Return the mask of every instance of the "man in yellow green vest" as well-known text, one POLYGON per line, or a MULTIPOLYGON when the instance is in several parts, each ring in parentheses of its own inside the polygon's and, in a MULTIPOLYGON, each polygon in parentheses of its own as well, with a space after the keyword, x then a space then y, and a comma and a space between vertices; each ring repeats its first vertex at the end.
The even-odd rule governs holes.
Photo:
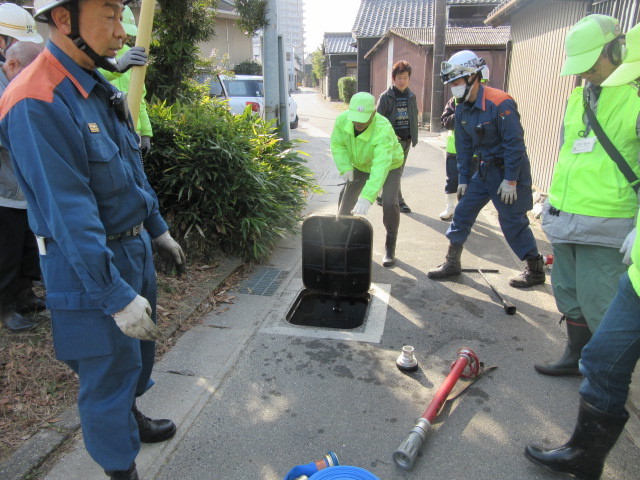
POLYGON ((382 263, 386 268, 395 264, 395 250, 400 219, 398 196, 404 161, 404 154, 393 127, 387 118, 377 112, 375 98, 368 92, 358 92, 351 98, 348 110, 338 115, 331 136, 331 152, 338 171, 346 183, 341 195, 339 215, 366 215, 378 192, 382 191, 383 224, 386 230, 385 252, 382 263))
POLYGON ((581 19, 569 32, 566 39, 567 56, 561 75, 580 74, 587 82, 585 86, 575 88, 568 99, 563 126, 563 141, 549 191, 549 198, 543 210, 543 229, 553 247, 554 259, 552 285, 557 306, 567 324, 568 340, 564 353, 558 361, 534 365, 535 370, 544 375, 580 375, 578 364, 582 350, 596 330, 615 292, 617 282, 627 266, 622 262, 629 257, 628 237, 633 228, 638 206, 637 194, 603 146, 586 114, 585 105, 589 105, 601 127, 632 170, 639 176, 638 156, 640 149, 638 126, 640 100, 634 86, 601 87, 602 83, 621 62, 623 37, 615 17, 594 14, 581 19))
MULTIPOLYGON (((144 51, 144 47, 130 47, 124 43, 122 50, 121 48, 116 57, 116 62, 118 67, 118 71, 111 72, 103 69, 99 69, 100 73, 113 85, 121 91, 126 93, 128 92, 131 79, 131 67, 144 65, 147 61, 147 55, 144 51)), ((151 148, 151 138, 153 134, 151 125, 147 111, 147 106, 144 98, 146 95, 146 90, 143 85, 143 97, 141 102, 136 131, 140 137, 140 148, 143 156, 147 154, 151 148)), ((138 32, 134 15, 129 6, 126 6, 123 12, 122 24, 128 37, 136 37, 138 32)))
MULTIPOLYGON (((583 351, 579 369, 584 376, 580 389, 581 399, 577 423, 573 434, 569 441, 559 448, 547 449, 528 445, 525 450, 526 457, 533 462, 553 470, 572 474, 580 478, 600 478, 606 457, 617 441, 629 416, 625 408, 633 371, 640 357, 640 244, 634 228, 625 251, 630 252, 632 264, 619 280, 618 289, 594 335, 583 351)), ((627 102, 637 102, 640 85, 640 23, 626 34, 626 51, 621 51, 623 63, 602 85, 603 87, 626 86, 627 102)))

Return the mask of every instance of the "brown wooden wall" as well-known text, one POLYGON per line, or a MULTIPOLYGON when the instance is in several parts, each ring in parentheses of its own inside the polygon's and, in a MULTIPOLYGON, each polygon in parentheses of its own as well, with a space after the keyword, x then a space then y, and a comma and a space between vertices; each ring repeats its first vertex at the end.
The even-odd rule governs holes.
POLYGON ((559 76, 565 56, 564 43, 568 29, 585 15, 585 2, 565 0, 561 1, 547 0, 543 2, 535 2, 512 17, 511 36, 513 42, 509 70, 507 90, 517 103, 525 133, 525 140, 532 167, 533 182, 539 191, 548 191, 560 144, 560 131, 567 99, 576 82, 576 76, 559 76))

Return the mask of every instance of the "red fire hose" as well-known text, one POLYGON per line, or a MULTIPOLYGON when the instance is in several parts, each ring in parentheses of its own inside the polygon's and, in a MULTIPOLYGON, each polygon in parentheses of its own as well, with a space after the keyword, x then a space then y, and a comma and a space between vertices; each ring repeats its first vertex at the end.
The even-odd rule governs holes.
POLYGON ((400 446, 393 455, 394 462, 401 468, 408 470, 412 468, 416 457, 422 446, 426 438, 427 433, 433 421, 439 413, 451 391, 460 377, 465 378, 476 378, 480 371, 480 362, 477 356, 471 349, 465 348, 460 348, 457 353, 458 356, 452 365, 450 372, 418 422, 413 428, 406 439, 400 446))

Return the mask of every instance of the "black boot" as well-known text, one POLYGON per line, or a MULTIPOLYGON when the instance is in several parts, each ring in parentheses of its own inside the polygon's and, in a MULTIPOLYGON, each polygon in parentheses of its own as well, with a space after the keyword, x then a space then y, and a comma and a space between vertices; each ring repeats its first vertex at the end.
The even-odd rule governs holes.
POLYGON ((37 323, 27 318, 16 312, 12 302, 7 299, 5 294, 2 299, 0 297, 0 321, 4 327, 13 332, 22 332, 30 330, 36 327, 37 323))
POLYGON ((105 469, 105 474, 109 476, 113 480, 139 480, 135 463, 134 462, 128 470, 116 471, 106 471, 105 469))
POLYGON ((171 420, 165 419, 153 420, 141 413, 134 404, 132 410, 138 426, 140 441, 143 443, 158 443, 172 438, 176 432, 176 425, 171 420))
POLYGON ((463 245, 456 245, 450 244, 448 250, 446 257, 446 262, 434 269, 429 270, 428 277, 434 279, 439 279, 444 278, 461 273, 461 254, 463 249, 463 245))
POLYGON ((523 273, 516 277, 511 278, 509 282, 510 286, 517 288, 526 288, 545 283, 546 277, 544 269, 544 258, 539 254, 535 259, 526 259, 527 265, 523 273))
POLYGON ((562 319, 566 319, 567 331, 568 336, 567 343, 565 350, 561 358, 556 363, 535 364, 534 369, 541 374, 555 376, 574 376, 581 375, 578 367, 582 349, 589 341, 592 335, 584 317, 576 319, 567 318, 563 316, 562 319))
POLYGON ((34 291, 30 287, 29 289, 19 293, 17 296, 15 304, 16 304, 16 310, 20 313, 24 314, 34 312, 43 311, 47 308, 44 300, 36 295, 34 291))
POLYGON ((383 258, 382 265, 386 267, 389 267, 395 264, 395 250, 397 238, 397 233, 393 234, 387 233, 385 245, 385 254, 383 258))
POLYGON ((577 422, 572 436, 566 444, 554 449, 545 449, 527 444, 524 455, 531 461, 537 464, 553 470, 571 474, 582 479, 595 480, 600 478, 606 457, 618 439, 626 423, 629 416, 626 412, 620 416, 609 414, 594 407, 581 399, 577 422))

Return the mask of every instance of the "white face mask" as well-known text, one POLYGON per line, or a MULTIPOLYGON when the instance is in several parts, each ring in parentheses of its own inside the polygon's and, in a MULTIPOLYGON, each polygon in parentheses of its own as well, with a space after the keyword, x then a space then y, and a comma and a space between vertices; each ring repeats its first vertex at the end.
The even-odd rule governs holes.
POLYGON ((458 86, 452 86, 451 88, 451 92, 453 96, 459 99, 463 97, 464 97, 466 89, 466 85, 462 85, 458 86))

